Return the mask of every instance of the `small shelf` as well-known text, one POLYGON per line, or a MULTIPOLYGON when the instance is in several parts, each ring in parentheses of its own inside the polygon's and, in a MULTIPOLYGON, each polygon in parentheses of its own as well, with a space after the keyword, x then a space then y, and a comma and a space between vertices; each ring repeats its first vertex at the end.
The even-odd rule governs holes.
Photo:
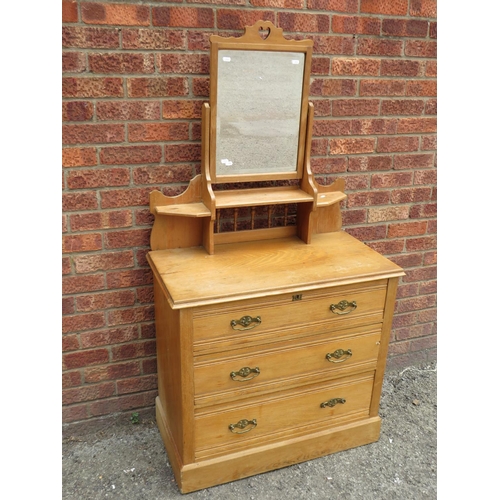
POLYGON ((182 216, 187 217, 211 217, 211 212, 203 203, 199 202, 198 203, 194 202, 195 203, 175 204, 160 206, 156 206, 156 213, 160 215, 182 216))
POLYGON ((257 206, 294 203, 314 202, 314 197, 294 186, 277 188, 276 187, 268 188, 261 188, 237 190, 219 191, 214 191, 217 209, 224 208, 232 208, 252 206, 257 206))
POLYGON ((347 198, 346 194, 340 191, 332 191, 334 192, 318 193, 317 202, 317 207, 323 207, 331 205, 339 202, 347 198))

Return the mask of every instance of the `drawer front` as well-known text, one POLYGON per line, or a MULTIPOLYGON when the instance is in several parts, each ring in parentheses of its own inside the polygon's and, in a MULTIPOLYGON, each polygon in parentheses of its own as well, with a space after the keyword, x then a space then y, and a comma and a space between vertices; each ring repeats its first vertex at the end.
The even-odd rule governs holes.
POLYGON ((197 309, 193 314, 193 337, 195 344, 223 338, 232 338, 237 339, 254 337, 271 332, 280 331, 302 325, 336 327, 378 323, 382 321, 386 292, 386 280, 368 285, 364 284, 350 287, 338 287, 317 291, 307 291, 295 295, 289 294, 276 297, 269 297, 265 300, 242 301, 234 303, 197 309))
POLYGON ((195 361, 194 372, 195 398, 215 393, 229 391, 229 397, 255 391, 264 386, 269 390, 273 390, 274 385, 283 386, 283 379, 295 378, 297 383, 314 382, 332 378, 336 371, 345 374, 346 369, 372 361, 375 366, 378 355, 381 333, 381 327, 373 328, 365 327, 364 331, 332 339, 330 334, 307 337, 292 345, 288 342, 272 344, 263 351, 252 350, 242 355, 238 350, 225 353, 224 359, 210 359, 200 362, 195 361))
POLYGON ((368 415, 373 383, 373 374, 372 374, 314 386, 308 390, 289 392, 278 398, 258 401, 245 405, 240 404, 236 407, 211 413, 199 414, 195 417, 195 450, 200 451, 213 447, 224 446, 232 443, 236 445, 244 441, 257 439, 256 446, 270 434, 312 424, 326 421, 334 423, 336 418, 345 417, 352 413, 359 417, 361 411, 368 415))

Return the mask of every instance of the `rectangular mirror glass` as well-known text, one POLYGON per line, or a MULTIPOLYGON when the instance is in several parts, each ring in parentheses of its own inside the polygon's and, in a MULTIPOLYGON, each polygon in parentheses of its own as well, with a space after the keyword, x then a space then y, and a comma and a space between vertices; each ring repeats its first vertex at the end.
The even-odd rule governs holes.
POLYGON ((247 50, 218 50, 217 90, 216 147, 215 159, 217 176, 268 173, 285 173, 297 171, 297 162, 303 86, 305 53, 301 52, 290 52, 247 50))

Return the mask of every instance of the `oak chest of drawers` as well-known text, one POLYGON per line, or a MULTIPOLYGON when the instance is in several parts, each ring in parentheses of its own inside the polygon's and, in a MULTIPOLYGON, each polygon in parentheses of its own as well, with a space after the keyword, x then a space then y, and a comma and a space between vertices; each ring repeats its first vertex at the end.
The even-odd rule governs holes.
POLYGON ((148 256, 154 279, 159 394, 156 400, 157 421, 179 489, 185 493, 293 464, 378 440, 381 422, 378 410, 398 280, 403 273, 400 268, 344 231, 312 235, 310 245, 295 236, 252 242, 221 244, 212 256, 201 247, 151 251, 148 256))

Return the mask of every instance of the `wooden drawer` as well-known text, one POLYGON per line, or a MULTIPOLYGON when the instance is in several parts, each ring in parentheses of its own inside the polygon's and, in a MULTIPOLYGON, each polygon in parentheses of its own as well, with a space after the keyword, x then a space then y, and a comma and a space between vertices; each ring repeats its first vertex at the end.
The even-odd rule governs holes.
POLYGON ((240 301, 223 305, 201 307, 193 311, 193 339, 196 344, 218 339, 234 339, 241 342, 241 339, 250 339, 273 332, 281 331, 300 326, 324 328, 326 324, 329 328, 378 323, 382 321, 386 292, 386 280, 380 280, 372 283, 328 288, 321 290, 305 291, 300 294, 289 294, 263 299, 240 301))
POLYGON ((336 336, 333 340, 330 333, 303 338, 293 343, 283 342, 268 345, 264 350, 250 349, 242 354, 240 350, 224 353, 224 357, 204 356, 197 358, 194 365, 194 383, 196 404, 203 404, 216 401, 222 398, 233 398, 255 393, 260 390, 268 392, 282 388, 285 378, 287 387, 307 383, 320 382, 326 378, 330 379, 338 374, 342 376, 357 366, 363 365, 366 372, 366 363, 372 362, 369 368, 374 369, 379 351, 381 327, 364 327, 364 329, 348 330, 341 336, 336 336), (211 397, 214 393, 218 397, 211 397))
POLYGON ((208 448, 240 443, 250 440, 262 441, 270 434, 295 428, 300 432, 300 427, 322 422, 334 423, 337 418, 345 417, 350 414, 368 416, 373 382, 373 372, 367 375, 352 377, 311 386, 307 390, 303 388, 299 391, 285 391, 277 397, 258 400, 213 412, 199 413, 195 416, 195 450, 200 451, 208 448), (332 406, 327 405, 331 401, 332 406))

